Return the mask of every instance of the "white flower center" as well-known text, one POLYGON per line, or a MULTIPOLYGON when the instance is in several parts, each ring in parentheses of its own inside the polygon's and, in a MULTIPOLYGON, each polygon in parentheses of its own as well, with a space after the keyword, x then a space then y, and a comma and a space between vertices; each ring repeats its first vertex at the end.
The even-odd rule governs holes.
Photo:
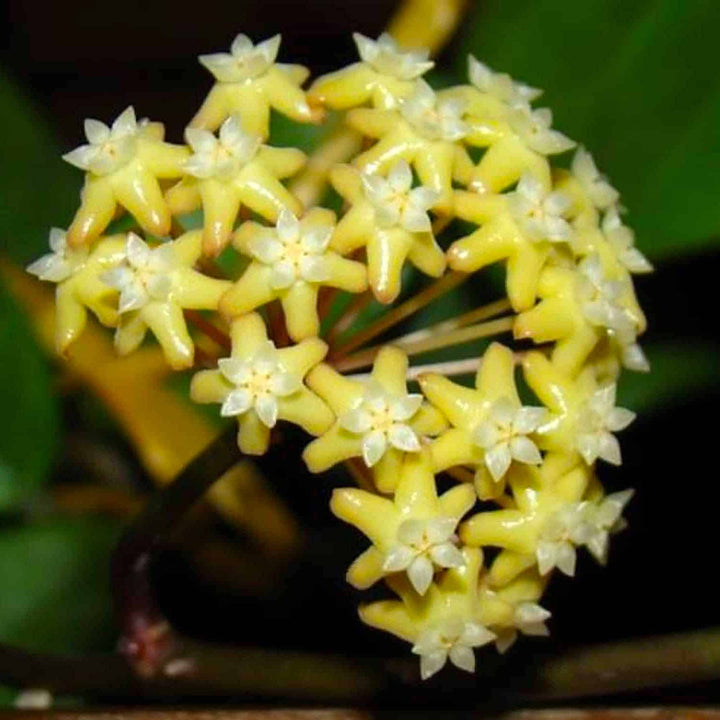
POLYGON ((407 452, 416 452, 420 450, 419 440, 414 430, 405 422, 413 417, 419 409, 423 400, 422 395, 417 394, 401 396, 393 396, 387 393, 377 383, 371 383, 365 394, 356 404, 354 408, 340 416, 338 420, 341 427, 351 433, 362 436, 362 452, 366 465, 370 467, 377 463, 384 454, 389 445, 399 450, 407 452))
POLYGON ((268 341, 264 347, 249 359, 229 358, 221 359, 218 364, 221 374, 235 387, 227 396, 221 408, 221 416, 239 416, 254 408, 263 423, 268 427, 273 427, 277 421, 279 408, 277 399, 291 395, 301 388, 301 381, 286 370, 280 361, 277 351, 273 343, 268 341))

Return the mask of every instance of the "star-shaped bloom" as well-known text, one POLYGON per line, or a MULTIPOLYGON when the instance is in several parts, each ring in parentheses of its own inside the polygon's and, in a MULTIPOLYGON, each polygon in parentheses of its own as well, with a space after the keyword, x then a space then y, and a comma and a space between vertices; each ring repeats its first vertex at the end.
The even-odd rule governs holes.
POLYGON ((568 242, 574 237, 572 227, 564 216, 570 208, 570 201, 566 195, 554 189, 548 172, 544 171, 539 176, 526 170, 520 177, 515 191, 503 194, 482 194, 459 190, 454 193, 455 217, 480 225, 478 229, 453 243, 447 251, 448 263, 452 269, 462 272, 474 272, 488 265, 502 260, 506 261, 506 284, 508 296, 515 311, 527 310, 535 303, 540 276, 550 250, 550 245, 568 242))
POLYGON ((412 95, 403 101, 400 108, 403 116, 415 129, 418 134, 430 140, 455 142, 463 139, 468 132, 468 127, 462 118, 465 108, 463 101, 453 98, 438 97, 426 82, 420 81, 412 95))
POLYGON ((509 114, 508 119, 510 125, 515 134, 532 150, 542 155, 550 155, 564 152, 574 147, 577 144, 558 131, 552 129, 552 111, 547 108, 532 109, 525 104, 515 106, 514 111, 509 114))
POLYGON ((495 644, 500 653, 505 653, 516 641, 519 633, 529 636, 546 637, 550 634, 546 622, 551 616, 550 612, 536 602, 518 602, 514 607, 512 616, 508 627, 496 631, 497 637, 495 644))
POLYGON ((264 139, 269 135, 270 107, 298 122, 312 122, 314 117, 300 86, 307 79, 309 72, 302 66, 275 63, 282 36, 276 35, 256 45, 245 35, 239 33, 232 43, 230 53, 218 53, 199 56, 200 63, 212 73, 216 82, 189 126, 196 128, 216 130, 229 116, 240 113, 247 131, 264 139))
POLYGON ((404 98, 411 94, 415 87, 414 81, 434 66, 426 51, 402 51, 391 36, 384 33, 375 41, 359 33, 354 33, 353 38, 356 44, 361 61, 338 71, 320 77, 313 84, 308 93, 308 99, 312 102, 330 107, 337 110, 344 110, 371 102, 373 106, 383 109, 393 109, 404 98))
POLYGON ((238 442, 240 450, 246 454, 261 455, 267 451, 270 439, 270 430, 278 420, 284 420, 300 426, 314 436, 323 433, 333 423, 333 414, 326 404, 303 383, 307 373, 321 361, 327 352, 327 345, 318 338, 308 339, 296 345, 278 349, 268 339, 265 325, 259 314, 251 313, 234 320, 231 326, 232 355, 219 361, 217 370, 204 370, 194 375, 190 390, 191 398, 198 403, 221 403, 221 416, 236 417, 239 425, 238 442))
POLYGON ((521 406, 515 383, 513 353, 501 344, 493 343, 485 352, 475 382, 475 389, 456 384, 441 375, 429 374, 420 376, 419 381, 423 392, 433 406, 439 409, 451 423, 451 428, 437 438, 431 445, 433 459, 437 472, 459 465, 468 465, 477 469, 478 490, 483 498, 494 496, 502 487, 482 488, 480 470, 486 467, 496 483, 504 477, 513 460, 534 465, 542 460, 536 445, 528 436, 536 430, 545 417, 544 408, 521 406))
POLYGON ((508 481, 514 502, 499 510, 480 512, 466 520, 460 528, 460 537, 465 544, 478 547, 491 546, 498 547, 513 554, 520 562, 510 564, 513 572, 504 571, 503 583, 509 582, 521 572, 537 563, 541 574, 545 574, 551 567, 558 566, 570 575, 574 567, 575 546, 586 541, 585 527, 580 506, 591 482, 590 470, 582 463, 573 462, 572 454, 555 454, 541 466, 515 465, 508 472, 508 481))
POLYGON ((572 228, 568 222, 563 216, 570 207, 571 201, 567 196, 558 191, 548 191, 544 185, 531 174, 527 173, 521 177, 515 192, 509 194, 508 200, 511 213, 525 235, 534 242, 548 241, 553 242, 568 242, 572 236, 572 228))
POLYGON ((124 255, 125 236, 115 236, 101 239, 90 252, 86 247, 74 248, 68 245, 65 231, 54 227, 50 232, 49 243, 52 252, 43 256, 29 265, 27 271, 46 281, 57 283, 56 294, 56 320, 55 341, 57 352, 62 355, 79 336, 86 325, 88 309, 93 312, 101 323, 107 326, 116 326, 118 319, 116 292, 100 279, 106 271, 121 262, 124 255))
POLYGON ((128 354, 140 346, 149 328, 162 347, 168 362, 175 369, 184 369, 191 366, 194 360, 194 345, 190 337, 183 314, 183 309, 217 310, 220 298, 230 288, 231 282, 211 278, 193 269, 201 253, 201 232, 191 231, 174 240, 152 248, 134 233, 128 233, 123 251, 114 267, 103 273, 100 278, 107 286, 119 291, 118 308, 120 323, 115 336, 115 346, 120 354, 128 354))
POLYGON ((468 75, 471 84, 480 91, 487 94, 508 105, 517 105, 531 102, 541 96, 544 91, 513 80, 510 75, 493 71, 490 67, 478 60, 474 56, 468 55, 468 75))
POLYGON ((536 554, 540 574, 545 575, 555 568, 569 576, 574 576, 575 572, 577 552, 576 547, 585 543, 588 538, 586 531, 587 527, 584 521, 583 502, 573 502, 561 507, 547 519, 539 535, 536 554))
POLYGON ((128 107, 109 127, 100 121, 89 119, 85 121, 85 132, 89 143, 63 156, 65 160, 86 172, 85 184, 81 194, 81 205, 68 231, 68 243, 73 246, 90 244, 104 231, 114 217, 117 205, 124 207, 138 222, 146 232, 159 236, 168 235, 171 223, 171 213, 165 201, 158 181, 177 178, 183 175, 182 165, 188 156, 188 148, 163 142, 164 127, 157 123, 137 123, 133 107, 128 107))
POLYGON ((513 461, 536 465, 543 461, 536 444, 527 436, 535 432, 546 418, 546 408, 525 406, 518 407, 516 403, 504 396, 495 401, 491 406, 484 420, 477 425, 473 432, 473 441, 484 450, 483 460, 495 481, 499 481, 505 474, 513 461))
POLYGON ((355 526, 368 537, 372 545, 355 560, 347 574, 348 582, 360 589, 365 589, 384 576, 395 573, 405 573, 418 595, 425 595, 432 582, 437 568, 461 567, 466 560, 456 545, 455 529, 460 519, 475 503, 473 488, 465 484, 459 485, 438 497, 431 461, 426 451, 406 455, 399 469, 399 480, 392 500, 360 489, 348 488, 334 490, 330 508, 341 519, 355 526))
POLYGON ((382 228, 400 227, 412 233, 433 231, 428 211, 438 199, 439 195, 435 190, 422 186, 412 189, 412 173, 407 162, 400 160, 390 171, 387 178, 376 175, 363 174, 361 178, 366 196, 373 206, 377 223, 382 228))
POLYGON ((422 402, 422 396, 408 394, 406 386, 407 356, 396 348, 385 346, 377 355, 370 378, 366 381, 344 377, 327 365, 321 365, 308 376, 308 385, 330 405, 337 419, 333 426, 323 435, 308 445, 303 455, 310 472, 321 472, 342 461, 354 457, 362 457, 366 465, 373 468, 376 485, 381 492, 392 492, 398 481, 398 470, 405 453, 420 452, 422 438, 428 435, 436 435, 444 429, 445 421, 439 412, 422 402))
POLYGON ((475 658, 474 649, 485 645, 496 639, 495 634, 477 622, 469 621, 458 618, 450 618, 434 625, 423 631, 418 638, 412 649, 413 653, 420 656, 421 664, 421 676, 424 681, 442 669, 448 660, 458 668, 471 673, 475 671, 475 658))
POLYGON ((27 266, 26 271, 36 276, 41 280, 57 283, 61 283, 71 277, 88 259, 89 252, 86 247, 73 248, 68 246, 65 231, 59 228, 51 228, 49 235, 49 246, 51 251, 27 266))
POLYGON ((394 578, 390 584, 394 591, 400 595, 400 600, 386 600, 372 603, 360 608, 360 618, 373 627, 387 631, 412 644, 412 652, 420 657, 420 670, 422 679, 427 679, 443 668, 448 660, 457 667, 468 672, 475 671, 475 660, 474 649, 492 643, 497 636, 479 621, 479 596, 478 579, 482 564, 482 553, 478 550, 463 547, 464 565, 447 569, 437 583, 433 583, 425 594, 420 598, 410 584, 394 578))
POLYGON ((616 437, 612 433, 625 429, 636 417, 635 413, 629 410, 615 406, 617 384, 612 383, 600 387, 584 402, 580 409, 577 424, 577 448, 586 462, 590 465, 598 458, 615 465, 621 465, 621 456, 620 447, 616 437))
POLYGON ((186 135, 194 153, 183 165, 188 177, 167 191, 167 201, 175 214, 189 213, 202 205, 204 221, 203 249, 206 254, 217 255, 230 240, 241 206, 247 207, 269 221, 276 222, 283 208, 299 215, 301 211, 300 203, 282 184, 279 179, 289 177, 298 171, 305 161, 305 154, 294 148, 274 148, 260 144, 260 137, 244 131, 240 116, 234 115, 224 121, 217 137, 207 130, 188 127, 186 135))
POLYGON ((369 284, 376 298, 383 303, 391 303, 400 294, 402 269, 407 259, 423 272, 434 277, 440 277, 446 268, 445 255, 435 241, 427 211, 439 197, 433 189, 423 186, 411 189, 412 174, 407 163, 401 159, 392 168, 387 178, 360 172, 349 166, 336 166, 331 173, 331 181, 335 189, 352 205, 338 223, 330 245, 333 250, 345 255, 366 246, 369 284))
POLYGON ((236 249, 252 258, 252 262, 221 302, 221 311, 227 315, 234 316, 251 311, 276 299, 281 301, 289 335, 295 341, 318 335, 320 324, 317 309, 318 290, 323 286, 333 287, 355 293, 367 290, 367 271, 363 264, 343 258, 328 247, 335 227, 335 214, 328 210, 316 207, 299 220, 288 210, 281 211, 275 230, 250 221, 242 225, 234 237, 233 244, 236 249))
POLYGON ((640 274, 652 272, 653 266, 635 246, 635 239, 633 231, 627 226, 622 223, 616 206, 610 206, 603 215, 602 228, 603 234, 614 251, 619 263, 631 273, 640 274))
POLYGON ((470 129, 463 120, 465 101, 462 97, 436 95, 430 86, 423 81, 418 81, 412 95, 401 102, 400 111, 359 108, 349 111, 346 122, 364 135, 379 140, 371 148, 357 156, 353 162, 355 167, 371 175, 387 173, 401 158, 410 163, 416 172, 421 184, 440 193, 436 209, 448 215, 452 209, 452 179, 465 179, 472 171, 473 165, 466 151, 459 142, 470 129))
POLYGON ((606 209, 615 204, 619 198, 619 193, 608 181, 606 177, 599 172, 591 155, 584 147, 578 147, 572 162, 572 173, 591 202, 599 209, 606 209))
POLYGON ((549 409, 549 420, 538 429, 536 440, 541 448, 555 452, 578 452, 589 466, 599 457, 610 463, 619 465, 621 461, 619 445, 613 433, 623 429, 631 423, 635 416, 630 410, 615 407, 616 384, 608 382, 598 385, 593 366, 588 366, 575 378, 569 377, 563 369, 540 353, 532 351, 523 358, 523 369, 527 384, 549 409))
POLYGON ((605 242, 603 259, 596 252, 582 259, 577 267, 548 263, 541 272, 537 286, 538 304, 519 314, 515 321, 513 332, 517 339, 531 339, 536 343, 556 343, 552 353, 553 363, 571 377, 578 373, 593 350, 604 340, 626 367, 639 370, 647 370, 647 362, 637 342, 637 336, 645 329, 645 318, 637 302, 629 275, 614 259, 612 252, 605 242), (613 266, 613 276, 608 276, 605 268, 613 266))
POLYGON ((604 565, 607 560, 609 536, 622 530, 628 525, 622 516, 623 510, 634 494, 633 488, 607 495, 598 501, 584 503, 583 513, 584 521, 587 527, 585 544, 590 552, 600 564, 604 565))

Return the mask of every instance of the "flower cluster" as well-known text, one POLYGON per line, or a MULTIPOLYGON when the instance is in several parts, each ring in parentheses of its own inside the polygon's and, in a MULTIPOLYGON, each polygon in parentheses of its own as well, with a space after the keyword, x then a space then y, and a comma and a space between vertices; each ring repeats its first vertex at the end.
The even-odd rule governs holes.
POLYGON ((635 414, 614 404, 621 369, 648 370, 638 339, 646 325, 630 276, 652 270, 622 218, 619 196, 585 149, 578 147, 567 169, 551 166, 550 157, 575 148, 574 142, 552 127, 551 110, 531 106, 542 93, 469 57, 468 83, 436 91, 421 77, 434 65, 423 52, 405 52, 386 34, 375 40, 355 34, 360 61, 303 87, 309 73, 302 66, 277 63, 279 35, 257 44, 238 34, 229 52, 200 56, 216 82, 185 133, 186 144, 166 144, 162 124, 140 120, 130 107, 110 125, 86 120, 87 143, 64 157, 86 173, 79 209, 68 231, 51 230, 50 253, 29 265, 28 271, 57 285, 57 348, 64 354, 82 331, 89 311, 114 331, 118 352, 131 353, 151 329, 172 368, 193 370, 189 396, 197 403, 217 403, 219 414, 238 422, 238 446, 244 454, 264 454, 278 422, 294 423, 313 436, 302 457, 315 474, 342 463, 361 486, 336 489, 331 511, 364 534, 370 545, 351 565, 346 579, 359 590, 383 581, 393 597, 360 607, 361 620, 409 642, 426 679, 449 662, 467 672, 475 668, 475 649, 491 643, 503 653, 520 635, 547 635, 550 613, 539 604, 553 570, 573 576, 579 547, 605 563, 610 536, 625 525, 621 515, 633 491, 606 494, 596 474, 598 462, 621 464, 618 434, 632 422, 635 414), (325 179, 345 201, 341 213, 304 205, 287 183, 306 164, 304 152, 268 145, 271 110, 300 122, 319 122, 329 113, 343 113, 346 126, 366 139, 362 152, 326 168, 325 179), (399 337, 392 328, 471 274, 499 262, 505 269, 507 299, 399 337), (418 364, 417 357, 503 332, 513 335, 488 344, 481 357, 443 357, 441 362, 418 364), (194 346, 203 331, 212 340, 225 334, 229 357, 194 346), (388 306, 370 325, 353 323, 372 302, 388 306), (457 218, 472 232, 449 243, 442 231, 457 218), (112 222, 118 213, 131 216, 132 232, 113 235, 112 222), (214 260, 221 252, 235 270, 227 277, 214 260), (186 215, 202 211, 202 228, 190 229, 186 215), (444 493, 437 488, 440 473, 455 481, 444 493), (456 377, 475 373, 474 382, 461 384, 456 377))

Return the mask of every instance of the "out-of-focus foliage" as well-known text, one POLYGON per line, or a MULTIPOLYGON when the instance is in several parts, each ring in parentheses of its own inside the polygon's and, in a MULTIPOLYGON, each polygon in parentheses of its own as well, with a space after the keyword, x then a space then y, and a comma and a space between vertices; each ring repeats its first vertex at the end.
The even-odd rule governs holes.
POLYGON ((4 165, 0 177, 0 251, 18 262, 25 263, 40 255, 47 247, 48 230, 52 226, 64 227, 72 217, 82 181, 77 172, 61 159, 61 153, 49 125, 38 111, 1 70, 0 72, 0 105, 3 131, 0 135, 0 156, 4 165))
POLYGON ((30 500, 47 477, 49 468, 57 447, 58 433, 58 409, 47 360, 42 354, 31 334, 28 322, 4 289, 0 287, 0 512, 14 508, 30 500))
POLYGON ((98 518, 41 521, 25 526, 0 529, 0 577, 3 583, 0 598, 0 639, 32 650, 63 652, 84 651, 111 647, 112 643, 108 561, 111 549, 118 536, 118 523, 98 518))
POLYGON ((546 91, 538 102, 552 108, 556 127, 587 147, 621 193, 624 204, 630 209, 629 224, 637 230, 639 247, 653 261, 720 244, 720 76, 717 71, 717 50, 712 31, 720 27, 720 4, 712 0, 585 0, 576 3, 565 0, 489 0, 479 3, 466 31, 457 60, 459 69, 464 72, 465 54, 470 51, 489 65, 546 91))

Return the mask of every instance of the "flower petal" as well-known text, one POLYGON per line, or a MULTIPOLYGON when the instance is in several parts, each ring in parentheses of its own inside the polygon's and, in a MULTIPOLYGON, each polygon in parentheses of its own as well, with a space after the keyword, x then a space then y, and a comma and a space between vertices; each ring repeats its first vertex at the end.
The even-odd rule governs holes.
POLYGON ((245 413, 252 405, 252 396, 250 392, 244 389, 236 389, 229 393, 221 407, 220 413, 222 417, 236 416, 245 413))

